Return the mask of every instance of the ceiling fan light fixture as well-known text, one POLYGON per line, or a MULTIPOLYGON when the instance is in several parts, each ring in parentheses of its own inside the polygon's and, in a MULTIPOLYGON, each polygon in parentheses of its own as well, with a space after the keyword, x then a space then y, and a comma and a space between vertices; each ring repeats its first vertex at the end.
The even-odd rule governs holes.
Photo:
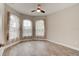
POLYGON ((32 10, 32 12, 44 13, 45 13, 45 11, 41 9, 41 5, 39 4, 38 3, 37 8, 36 10, 32 10))
POLYGON ((40 10, 37 10, 37 12, 40 12, 40 10))

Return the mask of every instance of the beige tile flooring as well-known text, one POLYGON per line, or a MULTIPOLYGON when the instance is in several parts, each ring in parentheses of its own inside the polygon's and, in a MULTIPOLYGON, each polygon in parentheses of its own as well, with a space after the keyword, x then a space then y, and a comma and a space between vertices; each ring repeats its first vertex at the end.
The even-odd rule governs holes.
POLYGON ((34 40, 36 41, 31 41, 21 42, 13 46, 6 49, 5 50, 3 54, 5 56, 79 56, 79 51, 74 50, 60 45, 53 43, 52 43, 48 41, 43 40, 45 41, 40 41, 34 40))

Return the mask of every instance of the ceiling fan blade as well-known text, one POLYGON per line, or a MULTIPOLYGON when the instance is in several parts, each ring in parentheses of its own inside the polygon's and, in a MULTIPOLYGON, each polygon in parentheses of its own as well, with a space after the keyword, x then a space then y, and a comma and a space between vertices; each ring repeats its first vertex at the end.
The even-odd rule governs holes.
POLYGON ((32 12, 35 12, 37 10, 32 10, 32 12))
POLYGON ((40 11, 43 13, 45 13, 45 11, 43 10, 40 11))

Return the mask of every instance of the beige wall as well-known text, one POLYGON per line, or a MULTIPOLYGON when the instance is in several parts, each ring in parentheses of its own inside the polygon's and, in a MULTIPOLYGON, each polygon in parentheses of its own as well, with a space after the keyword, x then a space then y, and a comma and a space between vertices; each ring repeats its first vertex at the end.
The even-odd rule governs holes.
POLYGON ((3 26, 2 23, 3 25, 3 20, 4 8, 4 4, 1 4, 0 2, 0 44, 3 44, 4 42, 3 30, 3 26))
POLYGON ((47 17, 47 24, 48 30, 47 28, 48 32, 47 30, 48 40, 49 40, 53 42, 55 42, 66 46, 69 47, 79 50, 79 4, 72 7, 68 8, 67 8, 63 10, 53 14, 47 17))

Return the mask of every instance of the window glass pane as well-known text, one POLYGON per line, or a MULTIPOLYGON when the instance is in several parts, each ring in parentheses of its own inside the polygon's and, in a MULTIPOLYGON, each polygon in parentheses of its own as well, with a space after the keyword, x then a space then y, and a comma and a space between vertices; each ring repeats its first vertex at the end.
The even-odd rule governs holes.
POLYGON ((26 36, 32 36, 32 22, 29 20, 23 20, 23 37, 26 36))
POLYGON ((9 41, 15 41, 16 39, 17 38, 18 38, 20 33, 19 30, 20 25, 19 24, 19 19, 16 15, 10 14, 10 18, 9 25, 9 41))
POLYGON ((35 29, 36 27, 36 36, 44 36, 44 20, 36 20, 35 27, 36 25, 35 29))

